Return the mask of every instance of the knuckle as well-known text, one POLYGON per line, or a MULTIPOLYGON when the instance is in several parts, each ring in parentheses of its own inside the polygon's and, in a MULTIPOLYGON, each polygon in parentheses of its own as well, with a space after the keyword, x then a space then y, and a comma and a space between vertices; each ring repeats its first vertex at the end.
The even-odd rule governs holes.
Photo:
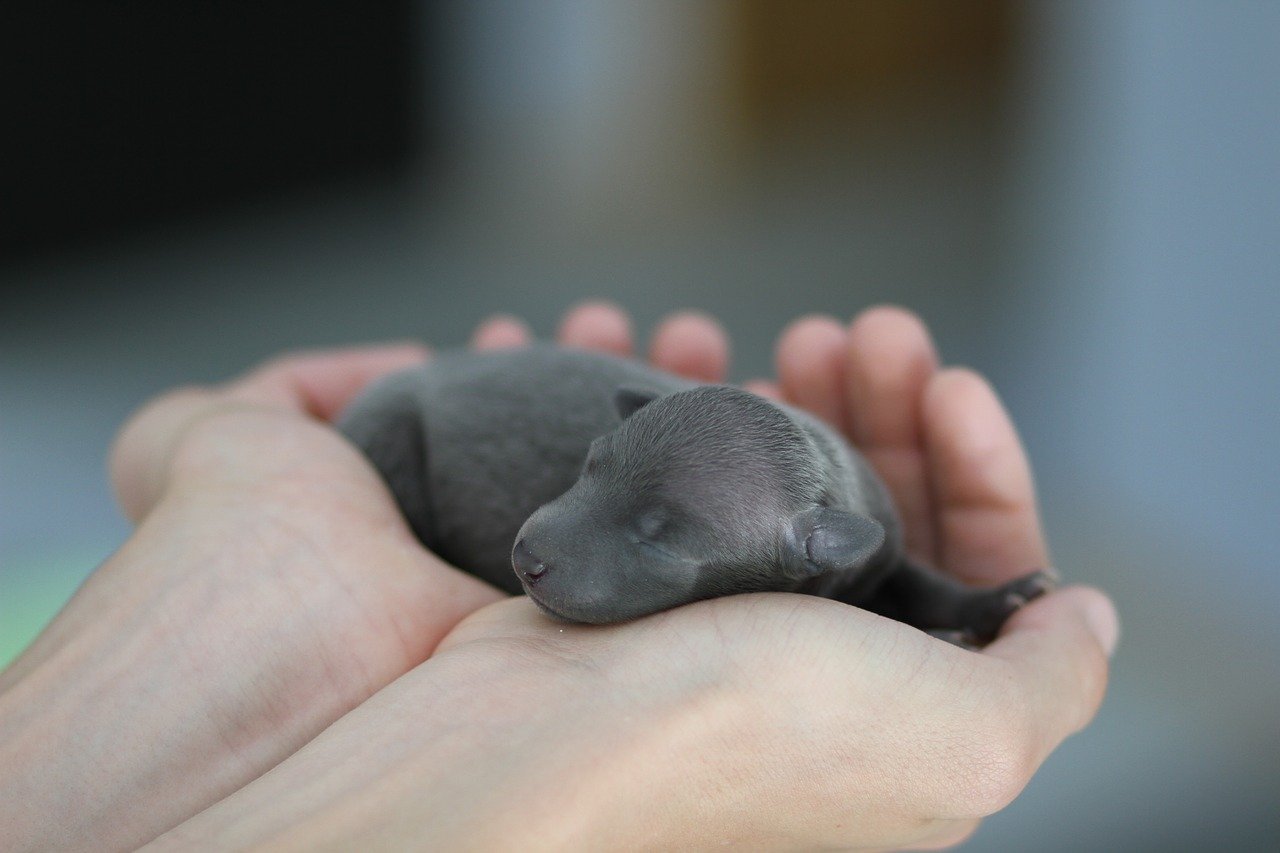
POLYGON ((1031 723, 1030 702, 1015 681, 1009 680, 993 691, 970 735, 972 745, 968 771, 964 776, 958 804, 960 812, 950 816, 961 819, 971 819, 989 816, 1007 807, 1023 790, 1037 767, 1039 751, 1031 723))
POLYGON ((192 385, 185 385, 164 392, 150 399, 134 410, 118 431, 116 443, 118 447, 126 437, 162 419, 171 421, 176 412, 194 409, 212 398, 213 392, 204 386, 192 385))
POLYGON ((126 516, 135 522, 143 516, 152 502, 167 469, 168 456, 184 425, 208 406, 215 395, 211 390, 198 386, 184 386, 164 393, 152 399, 135 411, 116 433, 108 454, 108 471, 114 492, 126 516))
POLYGON ((1003 810, 1023 791, 1034 770, 1034 757, 1025 740, 1015 736, 989 744, 973 780, 967 817, 986 817, 1003 810))
POLYGON ((160 394, 144 405, 142 412, 170 409, 181 410, 202 406, 214 400, 217 396, 217 392, 211 387, 193 384, 189 384, 176 387, 160 394))
POLYGON ((233 401, 225 401, 211 405, 191 418, 175 437, 171 452, 170 463, 175 475, 212 470, 231 471, 244 462, 270 462, 269 467, 278 467, 309 451, 307 436, 298 434, 298 430, 283 431, 275 428, 289 416, 265 407, 233 401))
POLYGON ((144 456, 151 455, 155 447, 170 443, 174 434, 184 422, 210 402, 215 394, 204 386, 188 385, 169 390, 147 401, 130 415, 115 435, 109 454, 109 464, 113 479, 118 480, 129 475, 132 468, 140 464, 144 456))
POLYGON ((269 358, 250 371, 249 376, 258 377, 293 372, 313 361, 320 353, 314 350, 297 350, 276 355, 269 358))

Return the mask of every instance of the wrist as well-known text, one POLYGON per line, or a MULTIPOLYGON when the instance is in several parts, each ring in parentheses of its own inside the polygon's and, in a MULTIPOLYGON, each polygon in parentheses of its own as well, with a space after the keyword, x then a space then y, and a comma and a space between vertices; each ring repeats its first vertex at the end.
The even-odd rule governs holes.
POLYGON ((69 846, 128 847, 143 843, 230 793, 284 759, 338 717, 413 664, 398 631, 367 618, 361 593, 336 575, 338 567, 294 529, 275 524, 256 507, 217 506, 213 495, 162 501, 126 544, 101 567, 45 633, 58 639, 26 655, 0 695, 0 820, 8 844, 47 847, 53 832, 69 846))
POLYGON ((153 668, 159 643, 144 629, 115 636, 119 643, 96 643, 82 635, 28 670, 0 697, 0 826, 5 826, 5 843, 21 849, 134 847, 234 788, 247 756, 228 752, 220 741, 225 731, 211 726, 188 691, 175 690, 143 674, 153 668))
POLYGON ((19 849, 135 847, 221 798, 277 763, 340 713, 321 698, 324 683, 308 684, 299 673, 280 666, 265 643, 244 640, 233 659, 198 630, 199 614, 169 603, 144 616, 129 606, 104 609, 93 622, 17 678, 0 697, 0 822, 6 842, 19 849), (278 686, 285 701, 264 692, 268 685, 278 686))

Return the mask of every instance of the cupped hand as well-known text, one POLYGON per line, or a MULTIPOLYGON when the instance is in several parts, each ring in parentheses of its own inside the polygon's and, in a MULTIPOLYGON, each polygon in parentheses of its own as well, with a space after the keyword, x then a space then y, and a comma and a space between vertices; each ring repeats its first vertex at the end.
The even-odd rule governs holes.
MULTIPOLYGON (((504 595, 444 563, 418 545, 374 470, 328 423, 371 380, 429 357, 422 346, 402 345, 288 356, 221 387, 174 390, 144 407, 122 430, 112 454, 111 472, 121 506, 137 528, 126 544, 97 570, 39 638, 0 678, 0 821, 7 846, 108 848, 141 844, 263 773, 360 702, 423 660, 463 617, 504 595)), ((569 344, 620 351, 631 345, 625 316, 606 305, 583 306, 566 317, 559 338, 569 344)), ((479 348, 522 344, 530 335, 520 322, 500 318, 477 329, 473 344, 479 348)), ((679 356, 679 343, 655 347, 656 362, 679 356)))
MULTIPOLYGON (((957 648, 896 622, 832 601, 787 594, 746 595, 701 602, 614 627, 568 626, 551 621, 522 598, 483 607, 455 628, 429 660, 369 700, 272 772, 161 840, 176 845, 214 833, 235 843, 277 841, 284 846, 466 844, 479 848, 697 848, 728 844, 783 848, 943 846, 964 839, 981 818, 1007 805, 1061 740, 1090 721, 1102 697, 1118 624, 1108 599, 1095 590, 1070 587, 1037 600, 1012 617, 997 640, 980 653, 957 648)), ((866 312, 848 328, 821 317, 802 320, 785 331, 778 348, 778 382, 751 382, 750 387, 809 408, 848 434, 882 473, 902 508, 911 554, 972 582, 994 584, 1048 564, 1027 462, 1008 418, 985 381, 967 370, 940 370, 928 334, 912 314, 884 307, 866 312)), ((663 331, 683 365, 698 364, 701 379, 718 380, 724 371, 722 335, 707 320, 693 319, 663 331)))

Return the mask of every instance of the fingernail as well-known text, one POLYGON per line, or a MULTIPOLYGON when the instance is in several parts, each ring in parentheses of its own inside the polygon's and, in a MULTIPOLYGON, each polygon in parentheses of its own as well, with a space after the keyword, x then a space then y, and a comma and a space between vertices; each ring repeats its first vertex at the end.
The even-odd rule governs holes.
POLYGON ((1113 656, 1119 637, 1120 630, 1117 613, 1110 601, 1104 598, 1099 598, 1089 602, 1083 613, 1086 624, 1101 646, 1108 657, 1113 656))

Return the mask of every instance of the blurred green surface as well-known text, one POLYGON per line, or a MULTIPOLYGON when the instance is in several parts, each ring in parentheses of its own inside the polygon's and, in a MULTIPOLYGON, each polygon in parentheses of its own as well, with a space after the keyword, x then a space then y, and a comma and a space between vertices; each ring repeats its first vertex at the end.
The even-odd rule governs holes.
POLYGON ((103 554, 101 549, 81 547, 64 551, 48 551, 6 558, 0 568, 0 671, 12 662, 71 597, 91 568, 101 561, 103 554))

